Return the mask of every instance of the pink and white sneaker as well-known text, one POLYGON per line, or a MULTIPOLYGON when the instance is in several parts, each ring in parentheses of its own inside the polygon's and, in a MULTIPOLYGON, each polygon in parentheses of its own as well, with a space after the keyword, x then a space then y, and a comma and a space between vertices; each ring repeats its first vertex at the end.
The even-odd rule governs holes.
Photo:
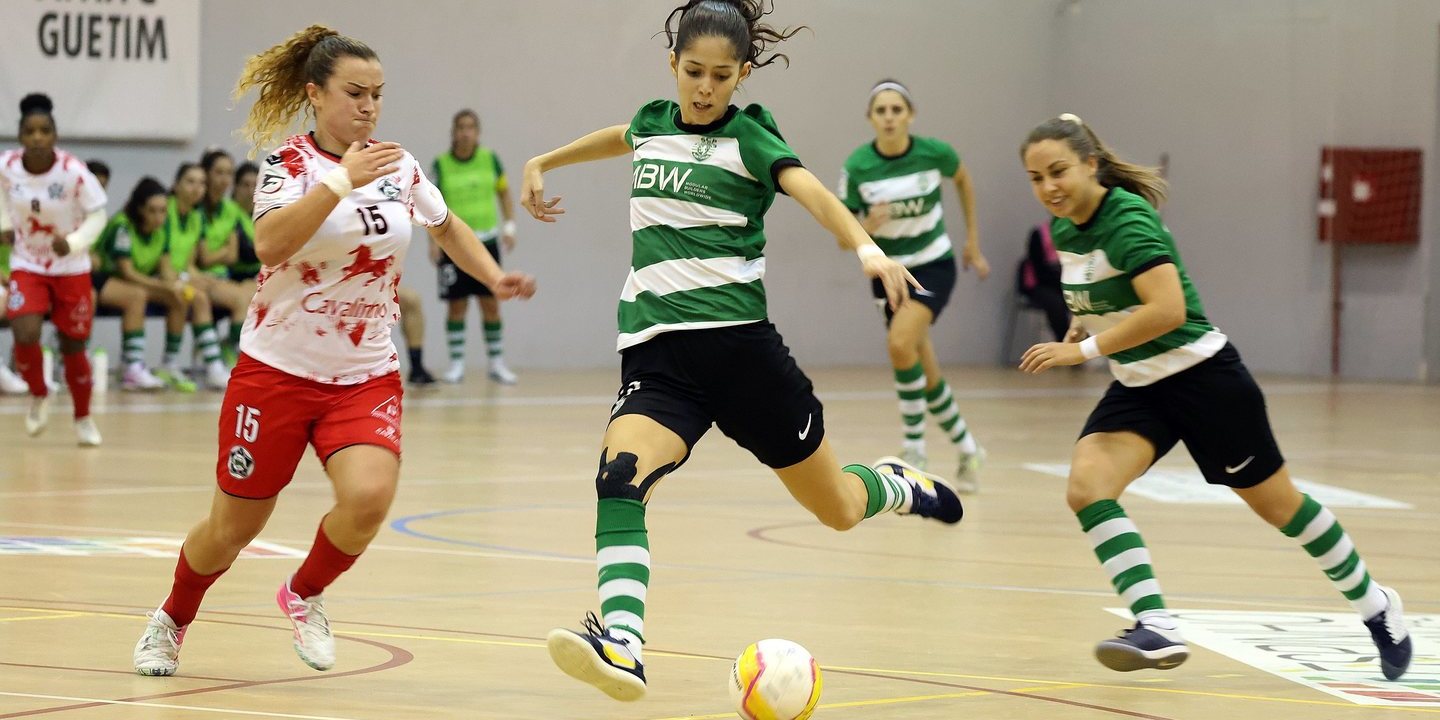
POLYGON ((135 671, 140 675, 151 676, 172 676, 178 667, 178 655, 188 627, 178 627, 163 609, 158 609, 153 613, 148 615, 148 623, 144 632, 135 647, 133 658, 135 671))
POLYGON ((304 599, 291 590, 288 580, 279 587, 276 596, 277 604, 291 621, 294 628, 293 645, 300 659, 315 670, 324 671, 331 669, 335 663, 335 645, 323 604, 323 594, 304 599))

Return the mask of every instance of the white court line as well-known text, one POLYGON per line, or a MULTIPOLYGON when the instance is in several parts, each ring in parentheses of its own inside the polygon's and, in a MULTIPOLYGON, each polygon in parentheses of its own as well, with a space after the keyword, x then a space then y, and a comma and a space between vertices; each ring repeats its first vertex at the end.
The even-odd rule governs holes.
POLYGON ((80 497, 158 493, 183 493, 200 492, 211 493, 215 489, 210 486, 186 486, 168 485, 166 486, 143 486, 128 488, 108 488, 44 491, 22 492, 8 492, 0 493, 0 499, 42 498, 51 497, 80 497))
POLYGON ((291 718, 299 720, 357 720, 354 718, 346 718, 334 716, 318 716, 222 708, 213 708, 144 702, 111 700, 98 698, 76 697, 14 692, 0 692, 0 696, 5 696, 73 702, 99 703, 109 705, 143 707, 170 710, 228 714, 280 718, 291 718))
MULTIPOLYGON (((405 406, 415 408, 486 407, 608 406, 614 402, 614 395, 581 395, 506 397, 421 397, 413 393, 406 398, 405 406)), ((1100 397, 1106 386, 1097 384, 1092 386, 1053 388, 951 388, 957 399, 981 400, 1083 397, 1100 397)), ((1373 394, 1400 394, 1411 395, 1429 390, 1423 386, 1358 385, 1335 387, 1317 382, 1313 384, 1295 383, 1279 383, 1263 387, 1267 395, 1373 394)), ((97 415, 155 414, 196 412, 215 413, 219 407, 219 397, 212 401, 165 404, 159 403, 138 403, 95 408, 97 415)), ((819 399, 826 402, 871 401, 894 399, 894 390, 818 392, 819 399)), ((20 415, 29 410, 22 404, 0 406, 0 415, 20 415)))

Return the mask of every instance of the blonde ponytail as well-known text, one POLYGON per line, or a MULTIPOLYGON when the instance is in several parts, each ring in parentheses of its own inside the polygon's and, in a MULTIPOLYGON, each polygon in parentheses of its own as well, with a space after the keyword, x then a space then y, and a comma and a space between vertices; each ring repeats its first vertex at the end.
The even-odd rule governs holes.
POLYGON ((301 30, 282 43, 248 59, 233 92, 234 99, 238 101, 252 89, 259 88, 258 96, 250 110, 246 123, 239 133, 251 146, 248 156, 253 158, 259 149, 273 147, 289 130, 302 113, 307 119, 313 116, 313 109, 309 107, 305 85, 312 82, 322 87, 333 72, 337 59, 350 56, 366 59, 377 59, 376 53, 362 42, 343 35, 328 27, 316 24, 301 30))

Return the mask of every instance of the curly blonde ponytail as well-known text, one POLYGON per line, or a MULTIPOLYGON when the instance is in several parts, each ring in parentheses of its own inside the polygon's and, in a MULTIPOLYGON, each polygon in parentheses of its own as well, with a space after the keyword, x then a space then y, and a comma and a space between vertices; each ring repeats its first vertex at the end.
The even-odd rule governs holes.
POLYGON ((248 155, 253 158, 259 149, 271 147, 279 141, 302 113, 307 119, 313 115, 313 109, 309 107, 305 87, 310 81, 322 87, 333 72, 338 58, 349 56, 365 59, 378 59, 377 54, 361 41, 343 35, 328 27, 316 24, 301 30, 283 42, 248 59, 233 92, 234 99, 238 101, 252 89, 259 88, 259 94, 249 113, 246 123, 238 133, 253 146, 248 155))

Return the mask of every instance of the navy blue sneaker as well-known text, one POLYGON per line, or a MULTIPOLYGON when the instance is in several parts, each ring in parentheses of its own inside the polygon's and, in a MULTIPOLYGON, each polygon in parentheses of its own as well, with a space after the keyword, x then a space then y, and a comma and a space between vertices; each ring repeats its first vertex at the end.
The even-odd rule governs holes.
POLYGON ((897 457, 887 456, 877 460, 872 466, 878 472, 893 476, 912 485, 912 507, 906 512, 897 512, 897 514, 908 514, 935 519, 948 524, 958 523, 963 517, 963 505, 953 488, 941 477, 920 470, 897 457))
POLYGON ((568 675, 595 687, 616 700, 635 701, 643 697, 646 691, 646 683, 643 665, 629 648, 629 640, 613 637, 593 613, 588 613, 583 622, 583 633, 561 628, 552 630, 547 637, 547 646, 553 662, 568 675))
POLYGON ((1412 658, 1412 643, 1403 618, 1403 607, 1400 596, 1392 588, 1381 586, 1382 590, 1389 600, 1389 604, 1385 610, 1364 622, 1376 645, 1383 674, 1388 680, 1396 680, 1402 677, 1407 670, 1412 658))
POLYGON ((1095 647, 1095 656, 1100 663, 1113 670, 1124 672, 1146 669, 1172 669, 1183 663, 1188 657, 1188 646, 1177 637, 1173 639, 1160 631, 1137 622, 1135 626, 1121 632, 1117 638, 1102 641, 1095 647))

